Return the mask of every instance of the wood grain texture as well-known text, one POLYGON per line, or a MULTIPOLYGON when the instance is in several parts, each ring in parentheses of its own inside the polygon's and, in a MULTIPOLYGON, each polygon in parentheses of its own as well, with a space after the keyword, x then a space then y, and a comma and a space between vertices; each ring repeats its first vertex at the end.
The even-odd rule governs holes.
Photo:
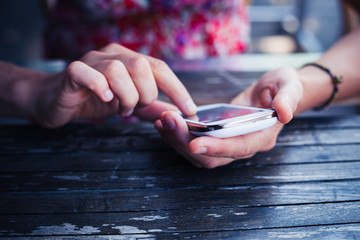
MULTIPOLYGON (((22 155, 20 158, 18 154, 5 155, 1 156, 2 161, 7 163, 1 167, 0 172, 4 173, 47 172, 59 172, 100 171, 107 171, 153 169, 163 170, 177 168, 177 169, 194 168, 183 157, 171 149, 161 151, 122 151, 109 153, 107 152, 102 153, 98 152, 91 153, 87 152, 71 153, 55 154, 47 153, 22 155)), ((296 164, 307 163, 325 163, 343 161, 343 162, 360 160, 360 148, 358 144, 348 144, 346 145, 329 145, 277 147, 267 152, 262 152, 249 159, 245 159, 239 160, 226 167, 237 168, 241 168, 245 166, 262 165, 296 164)))
MULTIPOLYGON (((30 131, 31 127, 29 126, 20 127, 14 126, 13 130, 24 132, 24 136, 17 138, 11 134, 11 129, 3 130, 3 135, 0 139, 0 150, 2 155, 16 154, 53 153, 96 152, 110 152, 129 151, 170 150, 169 146, 163 142, 158 133, 154 130, 150 133, 146 133, 140 132, 140 135, 122 134, 122 131, 115 130, 109 135, 100 134, 96 136, 96 128, 91 131, 91 135, 86 134, 76 135, 73 133, 66 136, 66 130, 43 130, 39 133, 30 131)), ((300 146, 309 145, 360 144, 360 134, 358 129, 346 129, 331 129, 309 130, 284 131, 278 137, 277 142, 277 146, 300 146)), ((139 131, 144 130, 140 128, 139 131)))
POLYGON ((0 188, 2 192, 27 191, 52 191, 64 189, 65 190, 76 190, 83 189, 87 190, 110 189, 136 189, 169 188, 209 187, 238 186, 252 184, 279 183, 305 182, 312 181, 322 181, 347 180, 360 179, 360 162, 343 162, 341 163, 321 163, 294 165, 252 166, 239 168, 219 168, 211 170, 206 170, 193 168, 189 169, 157 170, 150 169, 146 170, 124 171, 79 172, 41 173, 19 173, 5 174, 1 176, 2 180, 0 184, 0 188))
POLYGON ((143 189, 139 190, 135 189, 114 189, 110 190, 104 189, 94 191, 90 190, 66 190, 35 192, 24 192, 0 193, 0 206, 5 206, 0 208, 0 214, 31 214, 62 213, 95 213, 137 211, 143 212, 148 211, 186 209, 199 209, 206 208, 210 209, 225 208, 236 206, 240 208, 267 206, 298 205, 303 204, 354 201, 360 201, 360 180, 354 180, 350 181, 314 182, 289 183, 258 185, 246 185, 231 187, 201 188, 180 188, 158 189, 143 189))
MULTIPOLYGON (((103 235, 87 236, 83 236, 79 235, 75 236, 36 236, 18 237, 15 239, 24 240, 28 239, 30 240, 34 239, 43 240, 47 239, 52 240, 71 240, 75 239, 104 240, 108 239, 117 240, 128 240, 143 239, 152 240, 156 239, 160 240, 177 239, 208 239, 212 240, 225 239, 242 239, 246 240, 281 239, 353 239, 360 235, 360 224, 340 224, 338 225, 328 225, 304 227, 264 229, 252 230, 248 231, 244 230, 230 231, 206 231, 186 233, 172 232, 174 233, 162 233, 154 229, 148 233, 130 234, 103 235)), ((12 238, 1 238, 4 239, 14 239, 12 238)))
POLYGON ((250 207, 245 209, 236 207, 212 209, 183 209, 168 211, 131 212, 115 213, 53 214, 20 215, 4 216, 0 219, 1 230, 2 234, 11 235, 11 233, 31 235, 67 235, 73 232, 79 235, 92 234, 117 234, 122 226, 129 226, 137 228, 139 233, 147 233, 155 229, 162 233, 177 232, 188 232, 250 230, 266 228, 280 228, 347 223, 360 223, 359 202, 347 202, 345 203, 337 203, 315 204, 266 207, 250 207), (71 226, 77 226, 76 230, 71 226))
MULTIPOLYGON (((359 107, 329 110, 324 114, 309 113, 296 118, 285 126, 278 138, 274 149, 260 153, 249 159, 239 160, 226 166, 210 170, 195 168, 165 143, 151 124, 134 119, 111 118, 105 121, 72 123, 57 129, 46 130, 30 124, 12 124, 8 120, 0 124, 0 239, 118 239, 122 240, 139 239, 355 239, 360 237, 360 120, 359 107)), ((215 72, 176 72, 199 104, 227 101, 258 78, 262 73, 215 72), (206 92, 202 83, 206 83, 206 92)))

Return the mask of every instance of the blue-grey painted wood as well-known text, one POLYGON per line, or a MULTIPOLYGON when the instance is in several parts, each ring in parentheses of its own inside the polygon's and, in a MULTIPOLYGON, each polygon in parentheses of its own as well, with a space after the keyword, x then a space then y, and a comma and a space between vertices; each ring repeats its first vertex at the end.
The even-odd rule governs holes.
MULTIPOLYGON (((46 130, 27 123, 0 122, 0 239, 182 239, 186 238, 197 239, 340 239, 357 238, 360 234, 360 120, 358 106, 342 109, 343 117, 336 113, 337 109, 328 111, 326 115, 306 114, 295 119, 285 127, 279 136, 275 148, 267 152, 259 153, 249 159, 240 160, 226 166, 211 170, 196 169, 167 145, 153 128, 152 124, 135 120, 124 122, 117 117, 100 123, 85 122, 69 124, 59 129, 46 130)), ((215 98, 222 101, 254 81, 258 73, 193 73, 178 73, 192 92, 196 92, 199 102, 208 102, 215 98), (216 93, 210 97, 196 80, 202 76, 216 93), (227 92, 218 90, 221 84, 232 89, 227 92), (246 80, 238 82, 242 78, 246 80)))

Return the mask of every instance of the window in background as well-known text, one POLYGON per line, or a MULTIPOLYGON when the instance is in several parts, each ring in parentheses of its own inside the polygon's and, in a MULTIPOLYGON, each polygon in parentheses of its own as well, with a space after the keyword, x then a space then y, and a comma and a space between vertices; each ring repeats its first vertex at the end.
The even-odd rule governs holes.
POLYGON ((249 9, 252 33, 251 36, 252 42, 250 52, 255 53, 280 53, 303 52, 322 52, 331 46, 343 33, 343 11, 341 1, 337 0, 251 0, 249 3, 249 9))

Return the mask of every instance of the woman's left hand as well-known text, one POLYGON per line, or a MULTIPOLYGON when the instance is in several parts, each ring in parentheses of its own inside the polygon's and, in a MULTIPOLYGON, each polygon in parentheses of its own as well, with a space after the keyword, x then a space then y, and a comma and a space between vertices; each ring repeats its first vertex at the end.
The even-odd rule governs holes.
POLYGON ((182 117, 175 111, 169 111, 162 113, 161 118, 155 122, 155 127, 166 141, 193 164, 198 167, 213 168, 228 164, 238 159, 250 158, 258 152, 267 151, 275 146, 277 137, 281 130, 284 124, 290 121, 302 97, 302 85, 298 78, 296 70, 289 68, 284 68, 269 72, 262 76, 259 81, 234 98, 231 103, 244 106, 252 106, 266 108, 271 108, 277 111, 279 121, 272 127, 256 132, 230 138, 198 137, 193 136, 189 131, 186 123, 182 117))

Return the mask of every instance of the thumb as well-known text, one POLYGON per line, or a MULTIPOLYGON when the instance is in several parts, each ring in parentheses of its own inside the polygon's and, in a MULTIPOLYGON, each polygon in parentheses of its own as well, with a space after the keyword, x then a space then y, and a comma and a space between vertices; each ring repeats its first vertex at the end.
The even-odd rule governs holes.
POLYGON ((291 106, 289 98, 287 95, 287 94, 280 93, 276 95, 272 103, 272 108, 276 111, 279 121, 284 124, 290 122, 293 117, 293 112, 294 112, 291 106))
POLYGON ((272 108, 276 110, 278 117, 279 121, 284 124, 288 123, 292 119, 295 112, 301 99, 302 95, 302 88, 300 88, 294 85, 289 85, 281 88, 276 94, 272 103, 272 108))

